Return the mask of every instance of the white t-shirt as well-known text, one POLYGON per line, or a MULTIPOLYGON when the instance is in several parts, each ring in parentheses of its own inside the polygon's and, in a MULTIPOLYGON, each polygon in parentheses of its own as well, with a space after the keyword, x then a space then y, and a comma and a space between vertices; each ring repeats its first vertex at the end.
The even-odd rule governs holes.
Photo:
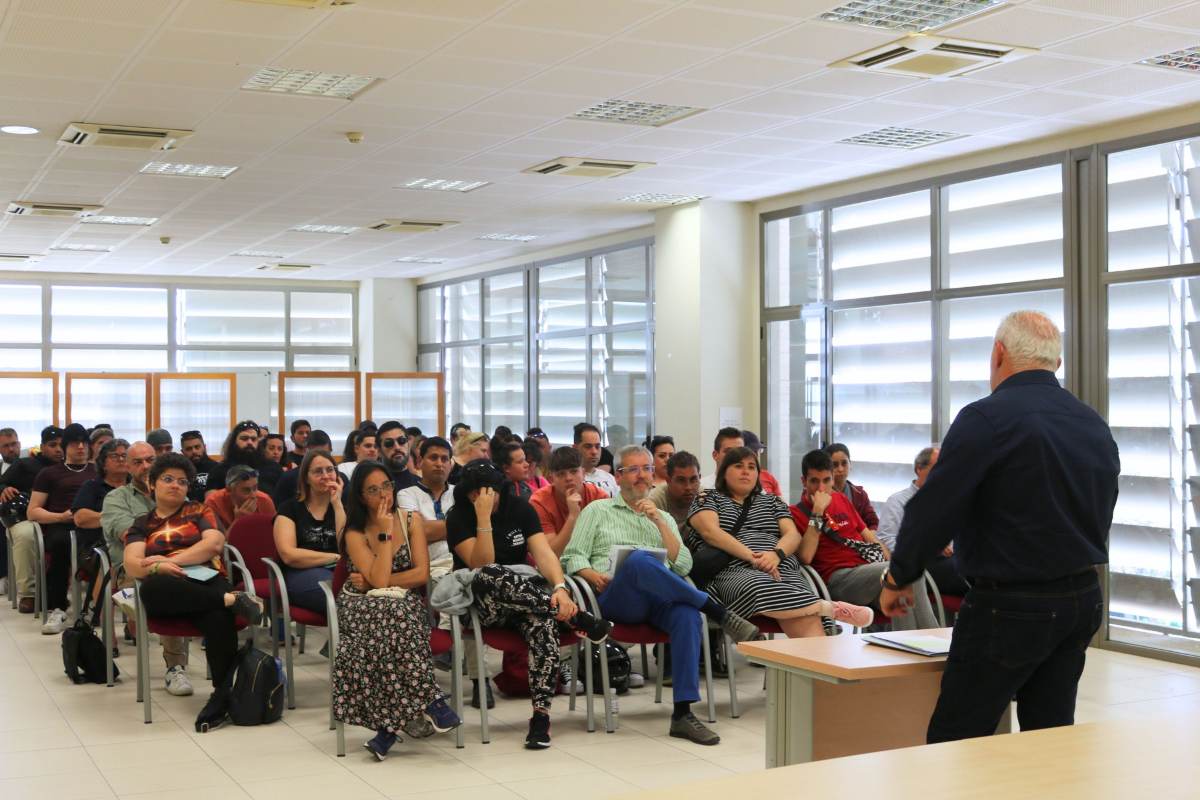
POLYGON ((338 464, 338 470, 346 479, 349 482, 358 463, 353 461, 348 462, 344 461, 338 464))
MULTIPOLYGON (((448 484, 440 499, 441 518, 438 516, 434 501, 429 492, 420 485, 412 486, 401 490, 397 493, 396 502, 398 509, 418 512, 423 520, 434 521, 445 518, 454 504, 454 486, 448 484)), ((428 546, 430 562, 450 555, 449 546, 445 540, 430 542, 428 546)))
POLYGON ((619 492, 619 487, 616 480, 612 474, 603 470, 597 468, 584 475, 584 482, 595 485, 603 490, 611 497, 615 496, 619 492))

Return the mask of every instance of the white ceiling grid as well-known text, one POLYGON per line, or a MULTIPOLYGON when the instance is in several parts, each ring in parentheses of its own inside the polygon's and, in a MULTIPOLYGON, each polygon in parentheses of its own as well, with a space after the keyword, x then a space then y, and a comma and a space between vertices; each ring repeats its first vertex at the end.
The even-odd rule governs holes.
POLYGON ((1135 64, 1140 59, 1200 43, 1200 3, 1195 0, 1015 0, 938 33, 1041 49, 1031 57, 943 83, 826 68, 827 63, 894 40, 899 33, 818 21, 838 0, 361 0, 350 6, 313 11, 235 0, 0 0, 0 124, 35 125, 38 136, 0 136, 0 199, 104 204, 106 214, 160 217, 151 228, 77 224, 71 220, 8 217, 0 221, 0 251, 46 253, 36 270, 263 278, 257 258, 234 255, 241 250, 275 251, 288 260, 320 265, 303 277, 333 279, 433 274, 648 224, 651 210, 619 199, 637 193, 691 194, 730 200, 750 200, 1200 101, 1200 77, 1135 64), (72 121, 192 129, 197 133, 169 154, 58 146, 55 140, 72 121), (379 77, 353 101, 241 91, 242 83, 265 65, 379 77), (576 111, 610 98, 702 107, 703 112, 659 129, 568 119, 576 111), (561 155, 654 161, 656 166, 611 180, 529 175, 520 170, 561 155), (964 133, 963 138, 907 152, 839 143, 884 126, 964 133), (409 235, 362 230, 347 236, 290 231, 299 223, 367 226, 385 217, 459 222, 435 233, 409 235), (137 174, 154 160, 239 166, 226 180, 137 174), (397 189, 417 177, 491 181, 470 194, 397 189), (534 243, 477 239, 496 232, 537 235, 534 243), (111 253, 50 250, 64 243, 112 246, 111 253), (441 265, 395 262, 401 256, 444 259, 441 265), (347 143, 346 131, 363 131, 363 144, 347 143))

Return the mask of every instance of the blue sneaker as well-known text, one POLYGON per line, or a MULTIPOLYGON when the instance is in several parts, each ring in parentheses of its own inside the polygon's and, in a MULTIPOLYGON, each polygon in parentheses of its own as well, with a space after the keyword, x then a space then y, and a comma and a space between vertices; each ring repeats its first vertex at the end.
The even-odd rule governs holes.
POLYGON ((446 702, 444 698, 440 697, 428 706, 424 716, 430 723, 437 733, 445 733, 461 725, 462 721, 446 702))
POLYGON ((363 743, 363 747, 372 753, 375 759, 380 762, 385 760, 390 749, 399 740, 398 736, 383 729, 380 729, 373 738, 363 743))

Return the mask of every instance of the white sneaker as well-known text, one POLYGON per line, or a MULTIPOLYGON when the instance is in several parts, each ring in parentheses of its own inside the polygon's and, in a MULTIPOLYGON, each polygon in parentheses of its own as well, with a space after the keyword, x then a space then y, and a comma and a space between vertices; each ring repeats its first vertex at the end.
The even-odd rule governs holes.
POLYGON ((7 595, 7 577, 0 576, 0 595, 7 595))
POLYGON ((168 669, 165 678, 166 691, 173 696, 188 696, 193 695, 194 689, 183 666, 176 666, 168 669))
POLYGON ((646 681, 644 676, 636 672, 631 672, 629 679, 629 688, 640 688, 644 686, 646 681))
POLYGON ((66 629, 67 612, 57 609, 53 609, 49 613, 46 621, 41 628, 42 635, 54 635, 62 633, 66 629))

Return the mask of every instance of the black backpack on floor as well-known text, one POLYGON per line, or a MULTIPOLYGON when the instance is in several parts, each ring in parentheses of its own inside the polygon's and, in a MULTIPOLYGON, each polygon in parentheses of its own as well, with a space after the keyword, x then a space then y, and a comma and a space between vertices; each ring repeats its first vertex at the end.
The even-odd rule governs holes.
MULTIPOLYGON (((90 683, 103 684, 107 682, 106 671, 106 646, 94 632, 98 612, 88 619, 88 606, 91 596, 90 584, 84 591, 84 598, 80 612, 74 624, 62 633, 62 652, 65 674, 76 684, 90 683)), ((107 601, 106 592, 108 575, 104 575, 99 590, 100 597, 107 601)), ((113 669, 113 679, 119 677, 119 669, 114 662, 113 669)))
POLYGON ((238 652, 235 660, 228 705, 229 718, 235 725, 246 726, 268 724, 282 718, 286 697, 286 680, 281 661, 255 648, 252 637, 238 652))

